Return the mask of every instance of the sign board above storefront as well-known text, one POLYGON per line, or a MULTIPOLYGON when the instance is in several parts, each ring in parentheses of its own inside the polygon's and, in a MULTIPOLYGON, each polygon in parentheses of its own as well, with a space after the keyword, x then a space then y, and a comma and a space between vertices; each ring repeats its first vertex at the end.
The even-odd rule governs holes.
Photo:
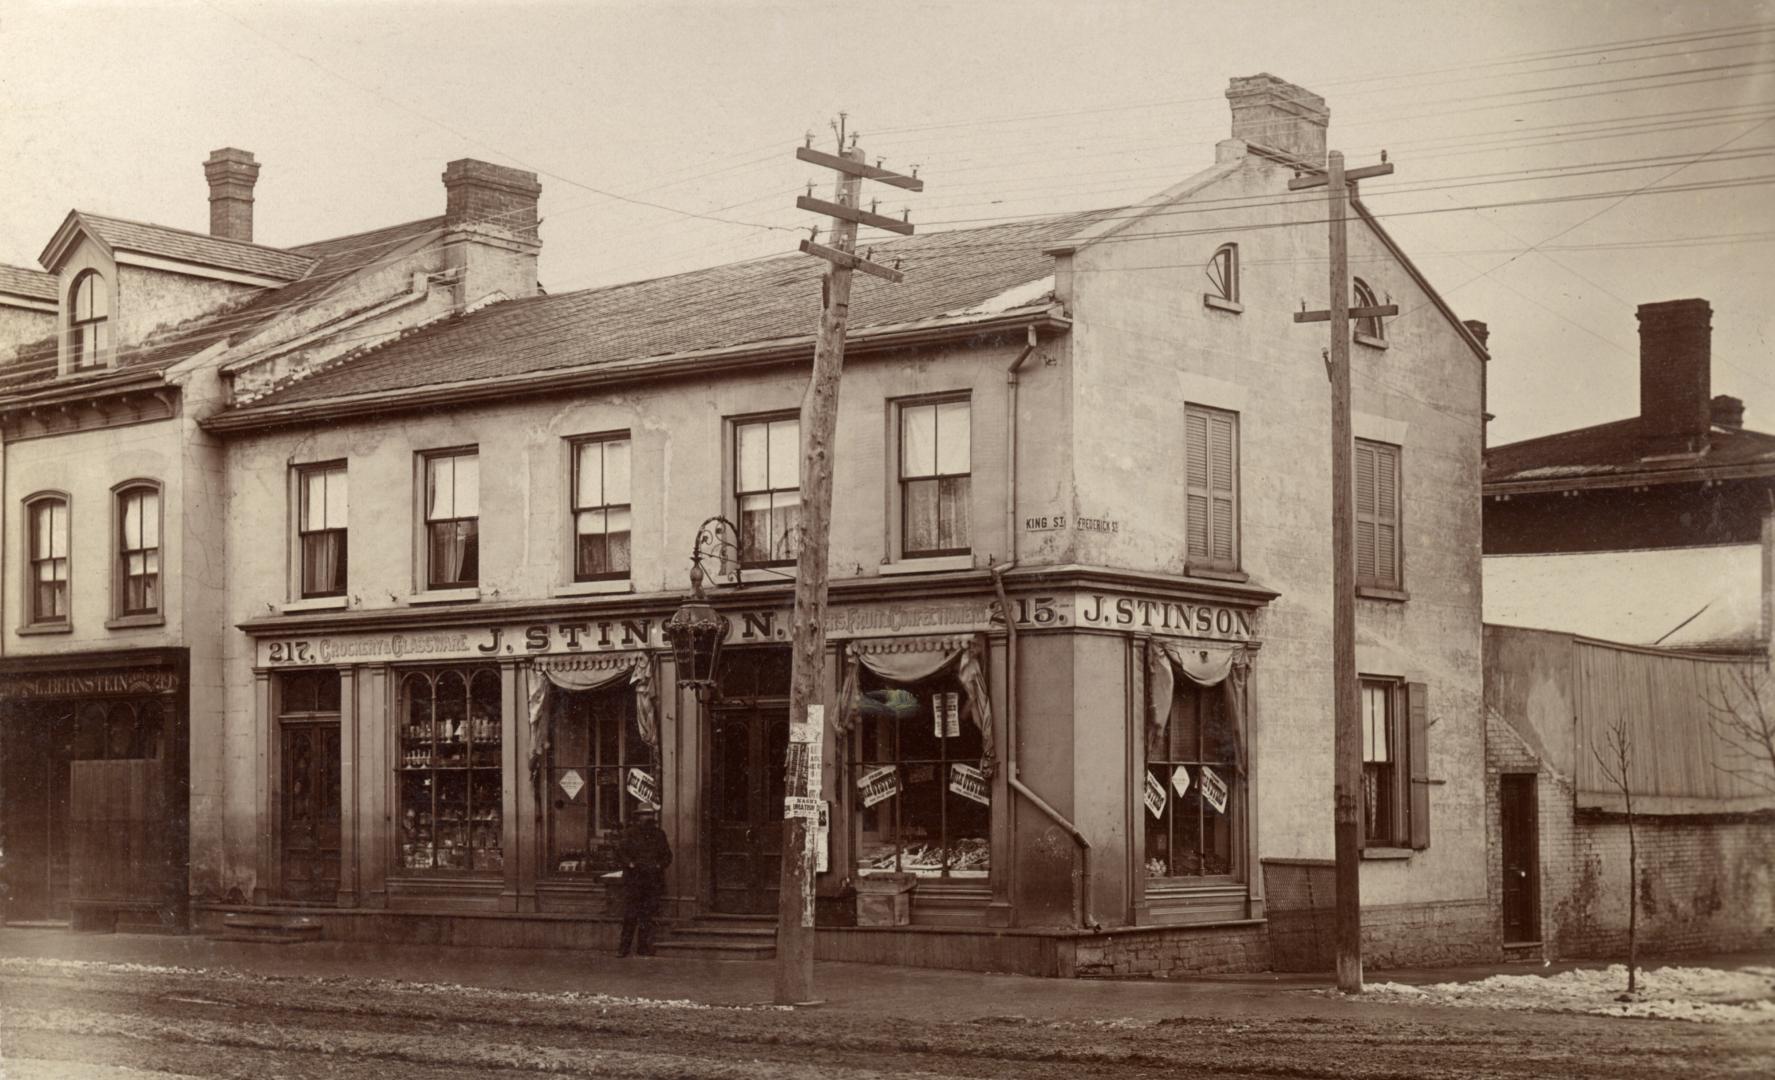
POLYGON ((172 693, 179 689, 180 682, 178 673, 168 670, 128 670, 115 672, 67 673, 0 676, 0 699, 18 700, 172 693))

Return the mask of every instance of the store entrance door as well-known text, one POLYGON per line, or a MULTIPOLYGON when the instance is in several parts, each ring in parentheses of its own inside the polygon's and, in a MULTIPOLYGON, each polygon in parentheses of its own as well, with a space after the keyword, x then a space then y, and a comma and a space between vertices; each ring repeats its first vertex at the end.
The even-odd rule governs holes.
POLYGON ((715 710, 712 720, 712 787, 714 911, 722 913, 759 915, 776 913, 781 853, 784 758, 788 741, 788 712, 782 705, 753 705, 715 710))
POLYGON ((5 920, 13 922, 64 921, 69 918, 70 873, 69 842, 72 709, 67 707, 52 714, 19 710, 7 718, 0 758, 0 814, 3 821, 0 848, 5 920))
POLYGON ((287 722, 282 723, 282 880, 285 899, 333 902, 337 897, 340 872, 341 806, 341 765, 340 730, 338 722, 287 722))

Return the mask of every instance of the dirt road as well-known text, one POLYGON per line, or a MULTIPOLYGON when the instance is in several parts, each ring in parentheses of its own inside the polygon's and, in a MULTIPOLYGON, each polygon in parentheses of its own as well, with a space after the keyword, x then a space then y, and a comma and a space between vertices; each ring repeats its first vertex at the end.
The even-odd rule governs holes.
POLYGON ((908 1018, 861 1008, 784 1010, 770 1007, 714 1007, 572 992, 534 992, 346 977, 271 977, 224 971, 168 971, 129 965, 10 959, 0 965, 0 1058, 6 1079, 161 1080, 182 1077, 324 1080, 570 1076, 820 1080, 939 1077, 1053 1078, 1158 1076, 1381 1078, 1502 1077, 1762 1077, 1775 1075, 1775 1030, 1423 1007, 1355 1005, 1305 991, 1278 990, 1298 998, 1285 1011, 1244 1009, 1231 997, 1222 1015, 1058 1020, 1020 1017, 989 1009, 957 1010, 946 1019, 908 1018))

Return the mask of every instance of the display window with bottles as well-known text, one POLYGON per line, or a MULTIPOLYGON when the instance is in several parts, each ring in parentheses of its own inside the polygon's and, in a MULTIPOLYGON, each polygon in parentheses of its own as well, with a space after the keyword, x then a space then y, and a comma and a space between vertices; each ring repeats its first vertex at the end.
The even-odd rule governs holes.
POLYGON ((990 874, 993 750, 990 710, 976 643, 939 641, 924 649, 916 641, 890 644, 854 643, 846 694, 846 716, 855 733, 850 779, 853 786, 856 868, 859 874, 905 872, 933 878, 984 879, 990 874))
POLYGON ((413 872, 438 871, 481 872, 502 870, 503 730, 500 702, 501 680, 496 665, 411 669, 400 673, 397 709, 398 870, 413 872))

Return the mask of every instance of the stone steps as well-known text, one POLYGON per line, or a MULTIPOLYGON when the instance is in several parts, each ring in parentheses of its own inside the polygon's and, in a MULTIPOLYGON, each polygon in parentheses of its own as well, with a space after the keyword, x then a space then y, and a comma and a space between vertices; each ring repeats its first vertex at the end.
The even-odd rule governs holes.
POLYGON ((211 935, 214 940, 235 941, 251 941, 275 944, 293 944, 321 940, 323 927, 320 921, 305 915, 262 913, 236 913, 225 914, 221 932, 211 935))
POLYGON ((689 924, 672 928, 669 936, 656 941, 655 950, 657 954, 685 958, 736 960, 766 960, 775 958, 776 929, 774 920, 743 916, 704 915, 698 917, 689 924))

